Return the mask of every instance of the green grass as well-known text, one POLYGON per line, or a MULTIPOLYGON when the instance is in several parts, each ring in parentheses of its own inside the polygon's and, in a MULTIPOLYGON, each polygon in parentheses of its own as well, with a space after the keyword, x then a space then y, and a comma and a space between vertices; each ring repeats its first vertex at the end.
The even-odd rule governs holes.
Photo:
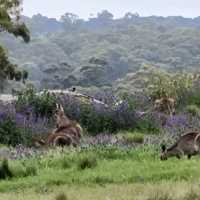
POLYGON ((136 184, 138 183, 130 184, 120 184, 94 185, 69 185, 49 187, 42 187, 38 189, 31 189, 12 192, 5 193, 1 193, 0 200, 23 200, 27 199, 36 200, 40 199, 45 200, 103 200, 107 199, 112 200, 199 200, 200 198, 199 185, 196 181, 192 183, 183 181, 179 182, 169 182, 171 181, 154 184, 148 184, 150 183, 142 184, 136 184))
POLYGON ((143 134, 140 132, 135 131, 133 132, 128 132, 124 131, 122 132, 117 134, 118 137, 122 139, 122 138, 128 143, 126 144, 131 144, 135 143, 142 144, 144 141, 144 134, 143 134))
POLYGON ((96 149, 84 150, 65 150, 65 152, 61 152, 60 150, 51 151, 47 155, 36 158, 18 161, 9 161, 9 166, 14 176, 13 178, 0 181, 0 192, 16 191, 33 188, 33 189, 48 188, 56 186, 69 185, 78 185, 82 186, 89 185, 99 185, 101 186, 109 184, 131 184, 140 183, 144 184, 151 183, 153 184, 165 181, 169 181, 173 182, 180 181, 196 181, 200 180, 200 160, 199 156, 194 157, 190 160, 185 159, 179 160, 173 158, 166 161, 159 161, 159 152, 152 148, 132 149, 102 148, 94 148, 96 149))

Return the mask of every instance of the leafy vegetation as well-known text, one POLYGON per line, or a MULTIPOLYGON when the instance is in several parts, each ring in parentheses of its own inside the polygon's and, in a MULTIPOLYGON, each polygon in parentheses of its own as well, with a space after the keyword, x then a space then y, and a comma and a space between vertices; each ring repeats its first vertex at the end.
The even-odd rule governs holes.
MULTIPOLYGON (((12 151, 8 156, 9 160, 3 160, 0 166, 0 187, 1 197, 5 199, 9 196, 13 199, 13 192, 27 191, 27 198, 33 194, 32 198, 52 199, 52 193, 55 200, 80 199, 77 195, 77 188, 81 190, 81 199, 89 199, 92 189, 94 195, 92 199, 102 199, 107 187, 113 193, 107 192, 108 199, 133 199, 160 200, 199 199, 199 192, 194 183, 200 179, 199 167, 199 155, 189 161, 185 159, 178 161, 174 158, 162 163, 159 158, 159 145, 165 141, 170 144, 181 134, 186 131, 199 130, 200 111, 199 64, 199 29, 200 23, 199 18, 187 19, 180 17, 141 17, 137 14, 127 13, 122 19, 114 19, 112 14, 107 11, 102 11, 86 22, 73 13, 67 13, 58 20, 36 15, 31 18, 22 17, 30 30, 33 37, 32 43, 28 46, 14 39, 6 34, 2 36, 1 40, 11 52, 8 58, 5 50, 0 46, 0 68, 2 80, 8 79, 25 82, 29 75, 24 69, 29 70, 30 80, 36 87, 29 86, 20 92, 16 103, 7 105, 0 104, 0 143, 15 146, 19 144, 30 145, 34 134, 39 136, 52 130, 50 122, 56 102, 62 103, 68 117, 78 120, 88 134, 81 142, 80 147, 73 149, 55 149, 34 153, 35 149, 24 149, 20 145, 16 150, 15 155, 12 151), (65 89, 76 85, 79 91, 86 91, 106 104, 89 103, 67 95, 55 96, 46 91, 40 94, 36 94, 37 89, 45 88, 49 89, 58 88, 65 89), (176 115, 172 117, 152 109, 154 100, 163 97, 172 97, 177 101, 176 115), (87 185, 95 186, 88 191, 87 185), (19 72, 16 64, 22 66, 19 72), (9 59, 13 60, 15 64, 11 64, 9 59), (57 190, 58 185, 63 191, 57 190), (132 190, 131 186, 137 189, 132 190)), ((11 9, 16 8, 15 18, 19 19, 20 13, 18 9, 20 5, 19 0, 4 1, 0 10, 0 24, 4 31, 23 38, 25 42, 29 41, 29 32, 25 25, 16 20, 10 18, 11 9)))
POLYGON ((65 89, 75 85, 83 87, 97 86, 98 87, 112 87, 120 89, 125 89, 130 92, 134 91, 143 80, 139 79, 133 75, 140 69, 147 65, 153 66, 157 69, 163 69, 169 72, 188 72, 198 71, 199 67, 199 23, 199 18, 189 19, 181 17, 141 17, 128 12, 123 18, 117 19, 112 18, 112 13, 107 12, 100 12, 97 16, 85 21, 74 14, 68 13, 61 18, 61 20, 51 19, 41 15, 36 15, 31 18, 25 17, 22 18, 25 22, 30 30, 33 39, 30 45, 23 44, 7 36, 2 37, 2 41, 12 54, 12 59, 29 72, 31 81, 35 84, 37 88, 60 88, 65 89), (135 83, 130 85, 131 81, 135 83))
POLYGON ((29 134, 26 132, 21 128, 17 127, 17 125, 13 119, 8 116, 4 116, 7 117, 2 121, 0 121, 0 140, 2 144, 10 145, 15 146, 19 144, 26 144, 26 145, 30 144, 30 143, 32 139, 31 135, 27 135, 29 134))
MULTIPOLYGON (((159 151, 152 147, 148 148, 131 149, 109 148, 95 148, 82 150, 72 151, 66 149, 63 153, 58 149, 50 152, 44 156, 34 157, 28 159, 22 160, 9 161, 9 167, 14 177, 10 179, 1 181, 0 184, 0 191, 2 192, 15 191, 21 188, 26 189, 24 190, 32 189, 36 190, 38 188, 45 187, 49 189, 56 186, 60 187, 66 184, 70 186, 93 185, 122 184, 154 184, 166 182, 170 182, 171 184, 175 184, 179 181, 186 181, 191 182, 198 181, 200 176, 199 171, 199 157, 193 157, 192 160, 182 159, 181 162, 174 158, 172 158, 165 162, 160 161, 159 156, 159 151), (94 167, 90 167, 91 165, 83 165, 87 166, 84 171, 79 169, 80 163, 85 158, 96 158, 98 164, 94 167), (62 161, 65 160, 71 164, 71 166, 67 168, 63 168, 62 161), (33 169, 29 170, 31 165, 33 169), (26 173, 21 171, 25 169, 26 173)), ((93 161, 88 163, 94 163, 93 161)))
MULTIPOLYGON (((148 86, 147 91, 152 99, 159 99, 163 97, 171 97, 175 99, 179 102, 183 99, 185 94, 191 89, 195 80, 199 78, 200 77, 194 77, 194 75, 193 74, 185 73, 180 73, 172 74, 174 73, 169 73, 163 70, 159 70, 155 68, 151 68, 150 71, 151 71, 149 75, 149 81, 147 82, 148 86)), ((148 72, 148 68, 146 68, 147 73, 148 72)))
POLYGON ((23 112, 27 114, 31 114, 31 110, 36 116, 37 117, 44 117, 51 118, 55 109, 56 105, 56 98, 55 96, 50 94, 48 91, 44 91, 42 94, 38 95, 37 96, 36 90, 32 85, 28 85, 27 87, 18 94, 18 99, 17 97, 16 105, 17 111, 23 112))
POLYGON ((189 105, 186 107, 186 111, 192 115, 195 116, 200 117, 200 108, 196 105, 189 105))
MULTIPOLYGON (((23 38, 25 42, 29 42, 30 40, 30 34, 28 29, 25 25, 25 24, 20 22, 20 4, 21 4, 19 0, 8 0, 10 1, 5 0, 1 0, 0 3, 0 20, 1 32, 5 31, 17 37, 19 36, 23 38)), ((24 83, 27 78, 28 78, 28 74, 25 70, 21 71, 17 69, 17 65, 10 62, 5 51, 1 45, 0 48, 0 82, 1 80, 0 91, 2 92, 4 86, 3 81, 8 80, 6 79, 18 81, 23 80, 24 83)))

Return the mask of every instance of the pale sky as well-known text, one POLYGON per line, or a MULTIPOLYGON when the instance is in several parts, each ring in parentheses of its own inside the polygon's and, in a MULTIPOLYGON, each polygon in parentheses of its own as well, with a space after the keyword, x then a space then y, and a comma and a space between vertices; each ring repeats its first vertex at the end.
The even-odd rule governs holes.
POLYGON ((87 19, 90 14, 96 14, 96 13, 106 9, 107 10, 114 14, 115 18, 123 17, 126 12, 138 13, 142 16, 149 16, 153 15, 162 16, 174 16, 195 17, 200 16, 200 0, 23 0, 23 10, 24 8, 23 14, 27 16, 31 16, 35 14, 40 13, 46 16, 59 19, 61 15, 67 12, 71 12, 78 15, 81 18, 87 19))

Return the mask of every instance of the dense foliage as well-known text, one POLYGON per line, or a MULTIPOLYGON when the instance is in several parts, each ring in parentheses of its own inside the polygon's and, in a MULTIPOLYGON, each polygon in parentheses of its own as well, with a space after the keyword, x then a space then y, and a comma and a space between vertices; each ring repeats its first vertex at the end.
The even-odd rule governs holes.
POLYGON ((25 114, 29 115, 33 113, 36 117, 41 117, 52 118, 53 114, 55 110, 56 104, 56 98, 54 95, 50 95, 47 91, 44 91, 41 95, 37 95, 36 93, 36 89, 31 85, 28 85, 27 88, 26 88, 20 92, 19 92, 17 100, 15 104, 16 104, 16 110, 25 114))
MULTIPOLYGON (((21 1, 19 0, 1 0, 0 3, 0 32, 7 32, 14 35, 16 37, 21 36, 26 43, 30 41, 30 36, 29 31, 25 24, 20 21, 20 13, 21 7, 20 9, 21 1)), ((17 69, 17 65, 10 62, 3 47, 0 46, 0 80, 1 82, 0 87, 0 91, 2 91, 4 85, 3 81, 7 80, 7 79, 11 80, 15 80, 18 81, 23 80, 23 82, 27 79, 28 75, 28 74, 25 70, 21 71, 17 69)))
MULTIPOLYGON (((199 41, 200 31, 199 33, 200 22, 199 18, 192 19, 180 17, 141 17, 134 14, 128 13, 122 18, 118 19, 114 19, 112 13, 104 11, 98 14, 97 17, 93 17, 86 21, 80 19, 77 15, 70 13, 66 13, 60 20, 50 19, 41 15, 36 15, 31 18, 23 17, 23 18, 30 30, 33 37, 32 43, 28 46, 14 40, 10 37, 6 36, 1 39, 12 53, 12 59, 18 64, 30 72, 30 80, 33 81, 38 88, 67 88, 76 85, 84 87, 96 86, 100 87, 105 86, 119 86, 119 88, 129 87, 130 91, 133 88, 123 78, 128 77, 146 65, 154 66, 172 72, 192 71, 199 70, 199 41)), ((139 80, 135 79, 136 86, 139 80)))

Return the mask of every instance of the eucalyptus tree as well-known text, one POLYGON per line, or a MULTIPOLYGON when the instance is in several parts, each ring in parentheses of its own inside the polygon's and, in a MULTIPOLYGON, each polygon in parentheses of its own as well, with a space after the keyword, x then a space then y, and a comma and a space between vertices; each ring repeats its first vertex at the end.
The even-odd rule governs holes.
MULTIPOLYGON (((0 0, 0 32, 8 32, 6 33, 12 34, 16 37, 21 37, 27 44, 30 40, 30 34, 28 29, 25 24, 21 21, 20 15, 22 10, 22 1, 20 0, 0 0)), ((1 81, 0 88, 2 92, 5 81, 6 80, 14 80, 18 81, 23 80, 23 82, 27 79, 28 75, 26 71, 22 71, 18 70, 17 65, 11 63, 8 58, 7 54, 5 50, 1 45, 0 48, 0 83, 1 81)))

